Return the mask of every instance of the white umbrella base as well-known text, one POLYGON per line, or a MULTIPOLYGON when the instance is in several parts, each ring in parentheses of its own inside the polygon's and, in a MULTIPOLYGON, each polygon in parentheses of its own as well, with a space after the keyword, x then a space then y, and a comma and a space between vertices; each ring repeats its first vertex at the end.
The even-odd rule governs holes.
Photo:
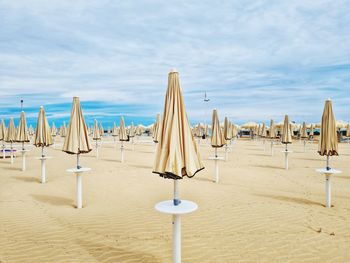
POLYGON ((181 263, 181 215, 186 214, 193 212, 198 209, 198 205, 191 201, 185 200, 181 200, 180 204, 176 206, 174 205, 173 200, 169 200, 160 202, 155 205, 155 209, 161 213, 172 214, 173 216, 173 263, 181 263))
POLYGON ((83 207, 82 203, 82 175, 83 173, 91 170, 91 168, 83 167, 85 168, 76 169, 78 168, 73 168, 66 170, 66 171, 70 173, 74 173, 76 176, 76 208, 79 209, 83 207))
POLYGON ((331 169, 328 170, 325 168, 321 169, 316 169, 317 172, 320 173, 324 174, 326 179, 325 184, 326 202, 325 206, 328 208, 332 207, 331 206, 331 183, 330 178, 331 180, 331 175, 335 174, 339 174, 343 172, 339 170, 331 169))

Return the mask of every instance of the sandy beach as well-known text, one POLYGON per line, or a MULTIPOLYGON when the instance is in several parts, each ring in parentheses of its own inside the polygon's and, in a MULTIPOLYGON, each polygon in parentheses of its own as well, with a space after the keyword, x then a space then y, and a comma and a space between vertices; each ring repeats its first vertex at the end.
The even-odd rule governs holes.
MULTIPOLYGON (((95 157, 95 151, 82 156, 81 162, 84 167, 91 167, 92 171, 83 175, 83 209, 75 209, 75 178, 65 170, 74 167, 76 160, 74 155, 69 155, 61 151, 62 139, 57 137, 55 147, 48 148, 47 155, 54 157, 47 161, 47 184, 40 184, 40 161, 35 159, 40 155, 40 149, 31 146, 27 157, 27 171, 22 172, 20 156, 12 166, 9 159, 0 160, 0 262, 171 262, 172 248, 171 217, 155 212, 154 205, 158 202, 172 198, 172 180, 164 179, 152 173, 154 147, 150 137, 143 137, 136 141, 134 152, 130 143, 126 144, 125 163, 120 162, 119 142, 116 149, 111 137, 103 138, 98 161, 95 157)), ((306 153, 303 152, 303 144, 296 140, 290 148, 294 152, 290 155, 289 170, 284 170, 283 145, 274 146, 274 156, 270 156, 270 149, 267 143, 265 152, 262 143, 246 139, 240 139, 232 143, 228 162, 220 161, 220 183, 213 183, 214 162, 208 159, 215 152, 204 140, 200 144, 201 156, 206 168, 191 179, 186 178, 180 182, 181 198, 197 202, 199 210, 182 218, 182 262, 349 262, 350 220, 350 166, 348 160, 350 153, 350 144, 339 144, 340 156, 331 159, 331 165, 344 172, 332 178, 332 208, 325 208, 324 177, 314 171, 325 166, 325 158, 317 154, 317 144, 308 144, 306 153)), ((224 157, 224 149, 219 149, 219 154, 224 157)))

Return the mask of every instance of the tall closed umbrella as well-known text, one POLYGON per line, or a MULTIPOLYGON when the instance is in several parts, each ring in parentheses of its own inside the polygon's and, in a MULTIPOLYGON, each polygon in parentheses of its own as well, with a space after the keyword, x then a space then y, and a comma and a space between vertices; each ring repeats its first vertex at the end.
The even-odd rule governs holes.
POLYGON ((45 183, 46 181, 46 169, 45 162, 49 157, 45 156, 44 151, 44 147, 48 147, 53 144, 53 139, 52 137, 50 128, 47 120, 43 106, 41 106, 39 112, 36 128, 34 141, 34 145, 37 147, 41 147, 41 157, 38 159, 41 160, 41 183, 45 183))
POLYGON ((80 98, 74 96, 72 106, 70 120, 68 128, 63 147, 63 151, 69 154, 77 154, 77 164, 75 168, 66 170, 69 172, 76 174, 77 183, 76 184, 77 189, 76 190, 77 208, 82 208, 82 173, 90 170, 90 168, 84 168, 80 166, 80 162, 79 158, 80 154, 88 153, 93 149, 90 145, 87 128, 86 126, 79 99, 80 98))
POLYGON ((271 141, 271 157, 273 154, 273 149, 274 139, 276 139, 276 131, 274 122, 271 118, 269 132, 269 137, 271 141))
POLYGON ((66 138, 67 129, 66 128, 66 124, 65 121, 61 127, 60 132, 60 136, 64 138, 65 136, 66 138))
POLYGON ((292 151, 288 151, 288 144, 290 144, 292 143, 291 126, 289 122, 289 119, 288 115, 285 115, 283 127, 282 134, 282 143, 286 145, 285 152, 284 150, 285 158, 285 169, 288 170, 288 154, 292 151))
POLYGON ((104 134, 104 129, 101 121, 100 124, 100 134, 103 138, 104 134))
POLYGON ((22 171, 25 171, 26 169, 26 159, 25 154, 29 151, 25 149, 24 144, 25 142, 29 142, 30 141, 27 127, 25 115, 24 111, 22 111, 20 116, 20 120, 17 131, 16 136, 16 142, 21 142, 22 144, 22 149, 18 152, 21 152, 22 156, 22 171))
POLYGON ((116 123, 114 122, 112 130, 112 136, 114 141, 115 147, 116 145, 116 137, 117 137, 119 132, 117 128, 116 123))
POLYGON ((350 137, 350 124, 347 124, 346 129, 346 137, 350 137))
POLYGON ((312 139, 313 139, 314 133, 314 124, 311 124, 310 127, 309 138, 312 139))
POLYGON ((214 157, 209 158, 215 161, 215 182, 218 183, 219 181, 219 169, 218 162, 219 160, 223 160, 223 158, 218 156, 217 151, 217 149, 224 146, 226 142, 225 141, 224 135, 220 127, 220 125, 217 111, 218 110, 214 109, 212 115, 212 127, 211 142, 211 146, 215 149, 215 153, 214 157))
POLYGON ((5 143, 6 131, 6 126, 4 120, 5 119, 2 119, 0 125, 0 141, 2 141, 2 150, 3 154, 2 155, 3 159, 5 159, 5 145, 4 141, 5 143))
POLYGON ((232 135, 230 122, 227 117, 225 117, 224 122, 224 127, 223 131, 224 135, 224 139, 226 140, 225 145, 225 161, 227 161, 228 157, 228 146, 227 141, 230 141, 232 139, 232 135))
POLYGON ((126 131, 124 122, 124 118, 122 116, 120 119, 119 136, 119 141, 121 141, 121 162, 124 162, 124 141, 128 141, 128 137, 126 131))
POLYGON ((132 148, 133 151, 134 149, 134 142, 135 132, 135 128, 133 123, 132 121, 129 129, 129 138, 131 138, 132 148))
POLYGON ((329 162, 330 156, 338 155, 338 146, 336 126, 336 121, 333 113, 332 102, 330 99, 326 100, 321 122, 320 137, 318 149, 318 153, 322 156, 327 156, 326 169, 318 169, 317 171, 321 173, 325 174, 326 180, 326 207, 331 207, 331 196, 330 175, 340 173, 340 171, 331 168, 329 162))
POLYGON ((10 143, 10 147, 11 163, 12 165, 14 161, 13 154, 13 142, 17 141, 16 140, 16 129, 14 125, 14 121, 12 116, 10 119, 10 120, 6 134, 5 138, 5 142, 6 142, 10 143))
POLYGON ((54 137, 57 135, 57 129, 54 122, 52 122, 51 131, 51 136, 54 137))
POLYGON ((93 135, 93 139, 96 143, 96 158, 100 157, 99 156, 98 143, 99 140, 101 140, 101 133, 99 129, 97 120, 95 118, 94 122, 93 135))
POLYGON ((306 152, 306 138, 308 138, 307 131, 306 123, 304 121, 301 128, 300 138, 305 139, 303 140, 304 148, 304 152, 306 152))
POLYGON ((160 114, 157 114, 156 121, 153 127, 153 141, 156 143, 158 143, 161 136, 160 132, 161 128, 161 119, 160 114))
POLYGON ((163 121, 164 125, 161 126, 160 139, 158 144, 153 168, 153 172, 165 178, 174 179, 174 196, 173 200, 161 202, 156 205, 156 209, 161 212, 173 214, 173 262, 177 263, 181 262, 181 227, 180 214, 192 212, 198 208, 195 203, 185 200, 180 201, 178 183, 179 179, 186 177, 193 177, 196 173, 204 168, 188 121, 179 81, 179 75, 177 71, 170 71, 168 78, 168 86, 166 94, 163 116, 163 121))

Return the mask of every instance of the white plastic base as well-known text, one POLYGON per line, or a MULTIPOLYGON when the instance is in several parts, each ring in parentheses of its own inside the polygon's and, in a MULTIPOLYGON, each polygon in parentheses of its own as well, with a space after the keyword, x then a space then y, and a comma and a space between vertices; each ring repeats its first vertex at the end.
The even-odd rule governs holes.
POLYGON ((22 153, 22 171, 25 171, 26 169, 26 153, 30 151, 28 150, 22 150, 24 149, 18 151, 22 153))
POLYGON ((326 181, 325 182, 326 203, 325 206, 328 208, 332 207, 331 206, 331 185, 330 178, 331 180, 331 175, 335 174, 339 174, 343 172, 342 171, 334 169, 326 170, 328 169, 325 168, 321 169, 316 169, 317 172, 320 173, 324 174, 325 176, 326 181))
POLYGON ((66 170, 67 172, 76 174, 76 207, 79 209, 83 207, 82 202, 82 173, 86 172, 91 170, 91 168, 84 167, 79 169, 75 168, 68 169, 66 170))
POLYGON ((180 204, 176 206, 173 204, 173 200, 169 200, 160 202, 155 205, 155 209, 160 212, 173 215, 173 263, 181 263, 181 215, 186 214, 193 212, 198 209, 198 205, 191 201, 185 200, 181 200, 180 204))

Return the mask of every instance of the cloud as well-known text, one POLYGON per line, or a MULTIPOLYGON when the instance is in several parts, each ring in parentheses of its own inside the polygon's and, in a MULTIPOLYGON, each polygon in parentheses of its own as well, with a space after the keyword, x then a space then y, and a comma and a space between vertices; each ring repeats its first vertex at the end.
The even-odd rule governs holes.
POLYGON ((15 0, 0 2, 0 14, 2 25, 0 29, 0 91, 2 99, 0 103, 0 117, 19 115, 18 104, 20 97, 24 97, 26 108, 34 113, 40 105, 45 105, 52 116, 63 119, 69 116, 71 97, 77 95, 84 101, 89 103, 89 109, 101 116, 125 114, 152 119, 157 112, 162 112, 167 81, 167 72, 175 66, 179 71, 188 114, 192 122, 202 121, 214 107, 218 109, 221 117, 228 116, 235 122, 267 120, 271 118, 282 119, 284 114, 290 114, 293 119, 312 122, 319 121, 325 99, 331 97, 334 102, 334 110, 338 119, 350 120, 346 107, 349 103, 350 35, 349 5, 346 0, 252 1, 180 1, 170 4, 161 0, 147 1, 57 1, 29 0, 24 2, 15 0), (207 105, 202 101, 205 90, 212 101, 207 105), (102 103, 108 107, 96 107, 102 103))

